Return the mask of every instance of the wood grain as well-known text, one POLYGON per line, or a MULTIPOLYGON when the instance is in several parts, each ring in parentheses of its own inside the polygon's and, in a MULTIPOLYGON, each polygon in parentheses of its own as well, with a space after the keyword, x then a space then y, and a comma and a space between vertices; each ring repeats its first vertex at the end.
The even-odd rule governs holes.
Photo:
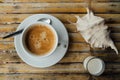
POLYGON ((53 66, 46 68, 35 68, 28 65, 24 63, 18 63, 20 64, 13 63, 10 63, 6 64, 1 64, 0 73, 86 73, 86 72, 82 64, 80 63, 75 63, 61 64, 57 64, 53 66))
POLYGON ((69 0, 0 0, 0 2, 29 2, 27 3, 32 2, 48 2, 46 3, 57 2, 55 3, 60 2, 58 3, 67 2, 82 2, 84 0, 71 0, 73 1, 69 0))
MULTIPOLYGON (((84 68, 82 63, 68 63, 64 64, 60 63, 62 64, 57 64, 53 66, 46 68, 35 68, 28 65, 24 63, 17 63, 19 64, 15 63, 9 63, 5 64, 1 64, 0 71, 0 73, 88 73, 84 68)), ((120 71, 120 64, 118 63, 112 63, 110 64, 109 62, 107 65, 106 63, 106 68, 104 73, 108 74, 111 73, 119 73, 120 71)))
MULTIPOLYGON (((80 33, 69 33, 70 42, 78 42, 76 43, 80 42, 84 42, 85 43, 86 42, 80 33)), ((0 33, 1 34, 0 37, 0 41, 2 42, 6 41, 6 42, 10 41, 8 42, 13 42, 14 41, 13 37, 4 39, 2 37, 11 33, 12 32, 2 32, 4 33, 0 33)), ((119 42, 120 40, 119 36, 120 38, 120 33, 112 33, 110 34, 112 39, 114 40, 112 41, 119 42)))
MULTIPOLYGON (((80 33, 69 33, 70 41, 73 42, 86 42, 80 33)), ((112 39, 114 40, 112 41, 119 42, 120 40, 119 36, 120 38, 120 33, 112 33, 110 34, 112 39)))
MULTIPOLYGON (((83 62, 83 61, 86 57, 92 55, 89 53, 79 53, 71 52, 67 52, 65 56, 59 63, 66 63, 79 62, 83 62)), ((18 54, 14 51, 10 51, 12 52, 0 52, 0 64, 9 63, 15 63, 19 62, 22 63, 23 61, 19 58, 18 54)), ((120 60, 116 60, 116 62, 118 61, 120 60)))
MULTIPOLYGON (((15 4, 11 3, 3 3, 5 4, 0 3, 0 13, 82 13, 86 12, 85 8, 83 8, 87 5, 84 3, 75 3, 73 4, 75 5, 71 5, 74 3, 56 3, 57 4, 51 3, 13 3, 15 4), (65 6, 60 6, 63 5, 65 6)), ((103 3, 102 4, 100 3, 91 4, 93 5, 91 6, 92 8, 92 10, 97 13, 120 13, 120 9, 119 11, 120 6, 119 3, 115 2, 114 3, 110 2, 108 3, 103 3), (96 6, 94 7, 92 7, 92 6, 96 6), (101 6, 103 7, 100 7, 101 6)))
POLYGON ((95 80, 120 80, 120 74, 112 74, 108 75, 103 75, 98 77, 92 76, 92 79, 95 80))
POLYGON ((89 80, 90 76, 91 75, 85 74, 69 74, 71 73, 67 74, 55 74, 57 73, 53 74, 55 73, 47 74, 42 74, 36 73, 38 74, 6 74, 6 76, 2 74, 0 74, 0 80, 9 80, 7 79, 16 80, 76 80, 80 79, 89 80))
MULTIPOLYGON (((34 14, 19 14, 21 15, 15 14, 0 14, 0 24, 9 24, 16 23, 20 23, 26 18, 34 14)), ((81 17, 85 15, 86 14, 50 14, 56 17, 62 21, 64 23, 69 23, 69 21, 73 22, 77 22, 76 21, 75 15, 79 15, 81 17)), ((120 17, 119 19, 120 15, 118 14, 95 14, 98 16, 105 18, 106 23, 112 24, 119 23, 120 23, 120 17)))
MULTIPOLYGON (((32 2, 40 2, 43 3, 41 2, 53 3, 51 2, 57 3, 68 2, 66 3, 71 2, 75 3, 78 2, 84 2, 84 0, 0 0, 1 4, 3 2, 29 2, 27 3, 32 2)), ((119 0, 95 0, 92 2, 119 2, 119 0)))
MULTIPOLYGON (((78 52, 67 52, 65 56, 59 63, 74 63, 83 62, 86 57, 91 56, 91 55, 96 56, 102 59, 106 62, 120 62, 120 55, 116 55, 115 53, 109 53, 105 52, 97 53, 98 52, 94 53, 89 53, 91 52, 86 53, 80 52, 82 53, 78 52)), ((20 58, 16 52, 17 51, 11 50, 10 52, 10 50, 7 52, 2 52, 1 50, 0 55, 0 64, 9 63, 23 63, 23 62, 20 58)))
MULTIPOLYGON (((70 43, 69 50, 70 51, 88 51, 90 49, 88 44, 84 43, 70 43)), ((12 42, 0 42, 0 50, 13 50, 14 48, 14 43, 12 42)), ((119 47, 119 44, 118 45, 119 47)))
POLYGON ((0 43, 0 50, 5 50, 14 49, 14 44, 13 43, 9 43, 3 42, 4 43, 0 43))
MULTIPOLYGON (((85 0, 0 0, 0 80, 119 80, 120 78, 120 55, 116 55, 114 51, 109 48, 104 50, 104 49, 91 48, 85 41, 82 37, 78 32, 75 25, 69 23, 71 22, 75 23, 76 21, 75 15, 79 15, 80 17, 84 16, 86 12, 85 7, 86 5, 85 0), (13 41, 14 41, 14 38, 2 39, 2 37, 15 31, 20 23, 26 18, 32 15, 36 14, 40 14, 42 13, 47 13, 52 15, 56 17, 61 20, 64 24, 69 34, 70 41, 69 48, 64 58, 59 62, 55 65, 47 68, 42 69, 32 67, 26 64, 21 60, 16 51, 15 48, 13 41), (93 76, 89 75, 87 71, 85 70, 83 66, 83 62, 86 57, 91 56, 91 55, 96 56, 104 60, 106 64, 106 68, 104 74, 98 77, 93 76)), ((111 31, 110 35, 118 49, 120 52, 120 38, 119 40, 120 34, 120 0, 93 0, 91 6, 92 9, 95 14, 96 15, 104 18, 106 23, 111 31)))
POLYGON ((5 74, 0 74, 0 79, 3 80, 9 80, 7 79, 16 80, 40 80, 38 79, 43 80, 76 80, 80 79, 83 80, 81 79, 88 80, 119 80, 120 79, 120 75, 118 74, 104 75, 98 77, 92 76, 91 76, 88 74, 78 74, 80 73, 75 74, 77 73, 73 74, 75 73, 69 74, 71 73, 65 74, 53 74, 55 73, 47 74, 39 74, 41 73, 37 74, 39 73, 35 74, 29 74, 25 73, 27 74, 9 74, 3 75, 5 74))
MULTIPOLYGON (((9 32, 11 32, 16 31, 16 30, 19 25, 20 24, 15 24, 9 23, 11 24, 0 24, 0 33, 9 32)), ((120 24, 111 24, 107 23, 106 26, 107 24, 112 33, 119 33, 120 31, 120 24)), ((64 23, 65 26, 68 32, 73 33, 74 33, 78 32, 76 26, 72 24, 67 23, 69 24, 64 23)))
MULTIPOLYGON (((69 46, 68 51, 90 51, 90 48, 89 44, 85 43, 70 43, 69 46)), ((0 49, 1 51, 8 50, 13 50, 14 49, 14 45, 13 42, 1 42, 0 45, 0 49)), ((115 44, 118 50, 120 50, 120 43, 119 42, 115 42, 115 44)), ((93 48, 93 52, 95 50, 96 51, 105 50, 103 49, 99 49, 95 48, 94 50, 93 48)))

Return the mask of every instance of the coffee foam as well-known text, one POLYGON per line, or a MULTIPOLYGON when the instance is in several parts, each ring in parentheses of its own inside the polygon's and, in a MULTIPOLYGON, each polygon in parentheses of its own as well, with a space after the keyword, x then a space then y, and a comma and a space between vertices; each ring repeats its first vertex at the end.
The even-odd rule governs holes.
POLYGON ((35 41, 35 44, 34 45, 36 49, 39 48, 41 48, 41 42, 39 41, 35 41))
POLYGON ((47 33, 46 32, 42 32, 40 35, 41 39, 44 40, 46 39, 47 33))
POLYGON ((29 38, 30 39, 35 39, 35 35, 33 35, 31 34, 29 38))
POLYGON ((55 37, 54 34, 51 29, 43 25, 34 25, 34 27, 30 27, 32 28, 28 31, 27 37, 29 40, 27 42, 28 47, 29 46, 28 48, 31 52, 32 50, 32 54, 33 53, 39 54, 46 53, 52 50, 55 40, 54 41, 55 37))
POLYGON ((30 38, 30 39, 35 41, 35 45, 34 43, 35 48, 41 48, 41 42, 49 42, 49 40, 47 38, 47 33, 44 31, 39 34, 40 35, 39 39, 38 37, 35 37, 35 35, 32 35, 30 38))

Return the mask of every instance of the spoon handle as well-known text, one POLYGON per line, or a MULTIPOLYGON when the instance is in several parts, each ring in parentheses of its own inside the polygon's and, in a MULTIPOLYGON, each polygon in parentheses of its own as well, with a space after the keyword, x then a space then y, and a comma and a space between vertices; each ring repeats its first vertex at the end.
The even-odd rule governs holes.
MULTIPOLYGON (((3 39, 11 37, 15 35, 17 35, 21 33, 23 33, 21 32, 25 29, 20 29, 22 30, 19 30, 10 34, 7 35, 3 37, 3 39)), ((37 21, 40 21, 45 22, 49 24, 51 24, 51 19, 47 18, 42 18, 37 21)))
POLYGON ((3 37, 3 39, 16 35, 22 33, 22 31, 25 29, 20 29, 22 30, 19 30, 10 34, 7 35, 3 37))

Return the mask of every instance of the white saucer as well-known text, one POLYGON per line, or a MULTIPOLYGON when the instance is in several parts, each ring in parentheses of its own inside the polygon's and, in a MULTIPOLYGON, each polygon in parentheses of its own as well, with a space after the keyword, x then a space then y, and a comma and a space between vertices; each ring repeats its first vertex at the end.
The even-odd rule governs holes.
POLYGON ((68 38, 68 34, 66 29, 62 23, 61 22, 61 21, 54 17, 50 15, 46 14, 37 14, 32 16, 31 16, 26 19, 18 26, 17 30, 19 30, 25 27, 30 23, 36 22, 37 21, 41 18, 47 18, 51 19, 52 23, 51 24, 56 31, 58 35, 58 42, 59 44, 55 51, 49 56, 42 58, 38 59, 37 57, 37 59, 33 59, 27 55, 25 53, 22 49, 21 46, 20 40, 21 34, 16 36, 15 35, 15 39, 14 41, 16 50, 18 54, 23 61, 29 65, 34 66, 32 67, 37 67, 42 68, 51 66, 55 64, 61 60, 64 56, 68 48, 69 39, 68 38))

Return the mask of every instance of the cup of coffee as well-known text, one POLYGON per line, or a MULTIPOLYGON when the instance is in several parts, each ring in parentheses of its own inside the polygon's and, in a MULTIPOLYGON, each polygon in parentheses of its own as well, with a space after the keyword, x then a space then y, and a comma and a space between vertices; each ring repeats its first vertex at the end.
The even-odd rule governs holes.
POLYGON ((51 55, 55 50, 57 46, 58 42, 58 37, 57 33, 53 27, 51 25, 44 22, 35 22, 27 26, 26 27, 22 33, 21 38, 22 47, 25 53, 29 54, 28 55, 40 57, 45 57, 51 55))

